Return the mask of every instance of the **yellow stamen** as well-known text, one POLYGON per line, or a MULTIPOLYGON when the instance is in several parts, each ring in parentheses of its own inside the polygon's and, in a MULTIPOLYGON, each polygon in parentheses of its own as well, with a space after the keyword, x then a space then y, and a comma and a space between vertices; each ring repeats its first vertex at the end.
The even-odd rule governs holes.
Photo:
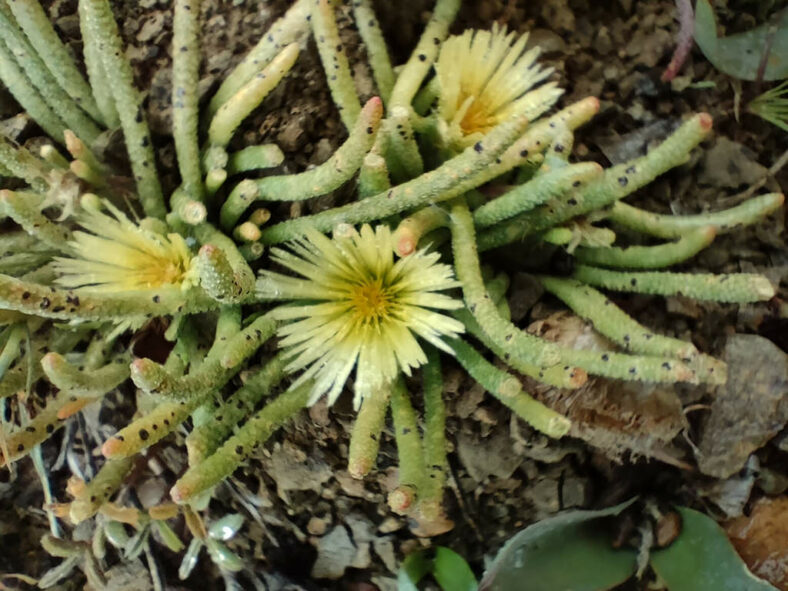
POLYGON ((417 341, 416 336, 447 352, 452 351, 440 338, 446 335, 454 336, 463 331, 463 324, 439 312, 462 307, 461 302, 436 292, 457 287, 450 266, 438 263, 438 253, 418 251, 395 261, 391 231, 387 226, 380 226, 374 230, 366 224, 358 231, 349 226, 336 233, 333 240, 315 231, 293 244, 291 253, 281 249, 272 249, 272 259, 302 276, 297 278, 263 270, 257 287, 260 298, 274 300, 295 300, 296 305, 279 307, 272 313, 284 323, 279 332, 281 345, 290 355, 289 371, 305 370, 293 385, 315 378, 312 403, 325 393, 331 404, 337 398, 348 376, 356 367, 355 402, 357 407, 365 396, 370 395, 395 378, 400 371, 408 374, 427 360, 417 341))

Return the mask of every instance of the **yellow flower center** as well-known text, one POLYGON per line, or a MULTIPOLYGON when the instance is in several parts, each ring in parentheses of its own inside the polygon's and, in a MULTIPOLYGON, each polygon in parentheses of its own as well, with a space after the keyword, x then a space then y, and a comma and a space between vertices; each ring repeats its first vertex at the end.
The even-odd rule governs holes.
POLYGON ((496 118, 490 114, 486 103, 475 96, 459 124, 465 136, 477 133, 487 133, 498 122, 496 118))
POLYGON ((390 297, 383 285, 381 279, 371 281, 352 287, 350 298, 357 320, 363 323, 375 323, 379 322, 388 316, 389 310, 390 297))
POLYGON ((158 272, 153 272, 149 274, 150 282, 155 286, 166 284, 174 284, 183 282, 185 279, 189 270, 189 260, 180 260, 182 261, 168 263, 158 272))

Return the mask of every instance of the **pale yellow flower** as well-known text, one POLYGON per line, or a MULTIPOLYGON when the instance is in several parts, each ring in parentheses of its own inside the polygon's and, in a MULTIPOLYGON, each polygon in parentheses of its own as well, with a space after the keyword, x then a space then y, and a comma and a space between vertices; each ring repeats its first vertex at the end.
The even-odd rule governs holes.
POLYGON ((467 30, 462 35, 449 37, 442 45, 436 68, 439 91, 438 116, 440 134, 447 145, 454 149, 461 149, 473 144, 498 124, 513 116, 525 116, 533 121, 550 108, 564 92, 553 82, 540 84, 553 72, 553 68, 541 68, 536 61, 540 51, 538 46, 524 52, 528 37, 527 33, 519 37, 495 25, 492 30, 467 30))
POLYGON ((441 339, 445 336, 453 337, 463 331, 463 324, 437 311, 461 308, 462 302, 437 292, 457 287, 451 267, 439 263, 439 254, 422 250, 395 261, 391 232, 388 227, 364 225, 359 232, 352 228, 332 240, 316 231, 290 244, 290 252, 280 249, 272 249, 272 260, 302 276, 298 278, 263 270, 258 281, 258 295, 266 300, 295 300, 293 305, 282 306, 272 311, 275 317, 285 322, 279 333, 281 344, 291 356, 288 371, 305 370, 293 386, 310 379, 315 380, 311 403, 327 394, 329 404, 336 400, 352 370, 356 367, 354 403, 357 409, 363 398, 393 380, 401 371, 410 376, 411 370, 426 362, 426 355, 417 341, 417 336, 448 353, 453 352, 441 339))
POLYGON ((76 217, 78 223, 85 231, 75 231, 69 247, 74 255, 55 259, 55 270, 61 275, 55 280, 59 285, 69 288, 79 288, 105 292, 146 289, 169 285, 192 286, 194 273, 191 253, 182 236, 174 233, 163 235, 135 224, 122 212, 107 201, 83 199, 83 207, 76 217), (103 213, 102 206, 112 214, 103 213))

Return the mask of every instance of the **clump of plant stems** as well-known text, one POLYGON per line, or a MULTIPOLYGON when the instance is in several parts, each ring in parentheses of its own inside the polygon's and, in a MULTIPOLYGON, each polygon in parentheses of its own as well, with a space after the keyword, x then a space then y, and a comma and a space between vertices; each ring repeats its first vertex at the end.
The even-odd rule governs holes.
MULTIPOLYGON (((220 566, 238 567, 198 517, 215 488, 295 415, 326 393, 333 402, 353 369, 357 416, 350 441, 348 469, 358 479, 372 471, 389 409, 399 455, 399 486, 388 496, 391 510, 412 517, 416 534, 432 536, 453 527, 442 505, 447 475, 443 365, 459 364, 493 396, 537 430, 557 439, 571 432, 571 421, 523 391, 522 375, 553 386, 578 389, 592 375, 651 382, 724 383, 725 366, 686 341, 658 334, 635 321, 605 295, 606 291, 667 295, 734 303, 768 300, 776 293, 766 277, 754 274, 679 273, 662 270, 692 258, 718 235, 758 221, 782 205, 782 194, 762 194, 727 210, 683 216, 653 214, 624 203, 625 198, 686 159, 713 127, 708 113, 693 115, 648 155, 605 169, 593 162, 570 162, 574 131, 593 117, 600 104, 593 96, 554 111, 561 92, 523 38, 496 28, 448 36, 461 1, 438 0, 415 50, 396 75, 369 0, 356 0, 352 8, 379 94, 361 104, 329 0, 297 0, 227 76, 205 105, 199 102, 200 0, 174 0, 172 132, 182 184, 169 195, 163 193, 145 113, 108 0, 78 0, 86 81, 35 0, 0 0, 0 79, 53 142, 33 152, 0 136, 0 175, 18 180, 0 193, 0 214, 16 224, 0 237, 0 397, 16 418, 3 426, 1 465, 9 466, 32 453, 86 406, 98 404, 130 379, 140 394, 137 415, 100 445, 105 461, 94 478, 71 485, 72 502, 54 506, 56 515, 77 524, 100 513, 104 537, 122 521, 145 533, 183 513, 196 540, 189 560, 206 544, 220 566), (297 63, 300 47, 310 33, 315 38, 332 96, 348 138, 326 162, 296 175, 271 172, 284 158, 275 143, 229 148, 234 133, 297 63), (524 259, 548 245, 565 250, 576 262, 570 276, 538 275, 541 285, 620 348, 609 352, 574 349, 529 334, 511 321, 505 297, 509 278, 483 265, 486 252, 516 244, 524 259), (142 509, 113 504, 112 498, 125 484, 138 454, 185 426, 188 468, 171 487, 172 504, 142 509), (355 199, 318 213, 287 219, 272 218, 267 203, 304 201, 350 183, 355 187, 355 199), (162 318, 171 349, 162 363, 133 354, 124 335, 136 333, 162 318), (98 147, 110 131, 122 129, 135 188, 127 192, 98 147), (621 244, 612 228, 625 228, 654 238, 652 246, 621 244), (476 189, 491 184, 503 189, 491 200, 476 189), (262 346, 278 336, 281 350, 271 355, 262 346), (50 384, 44 399, 32 396, 38 383, 50 384)), ((63 550, 77 564, 84 556, 82 546, 63 550)))

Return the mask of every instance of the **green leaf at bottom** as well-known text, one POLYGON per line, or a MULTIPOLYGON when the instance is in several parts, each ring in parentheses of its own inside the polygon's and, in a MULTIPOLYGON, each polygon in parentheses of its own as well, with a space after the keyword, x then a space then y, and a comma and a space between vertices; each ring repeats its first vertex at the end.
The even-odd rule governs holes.
POLYGON ((636 570, 636 551, 629 549, 614 549, 611 545, 611 537, 607 525, 608 518, 621 512, 630 502, 601 511, 573 511, 536 523, 517 534, 505 545, 484 577, 480 589, 486 591, 603 591, 614 587, 630 578, 636 570))
POLYGON ((682 517, 682 532, 670 546, 662 550, 653 551, 651 555, 651 566, 671 591, 778 591, 775 587, 751 574, 733 547, 725 533, 713 519, 699 512, 679 506, 678 510, 682 517))

